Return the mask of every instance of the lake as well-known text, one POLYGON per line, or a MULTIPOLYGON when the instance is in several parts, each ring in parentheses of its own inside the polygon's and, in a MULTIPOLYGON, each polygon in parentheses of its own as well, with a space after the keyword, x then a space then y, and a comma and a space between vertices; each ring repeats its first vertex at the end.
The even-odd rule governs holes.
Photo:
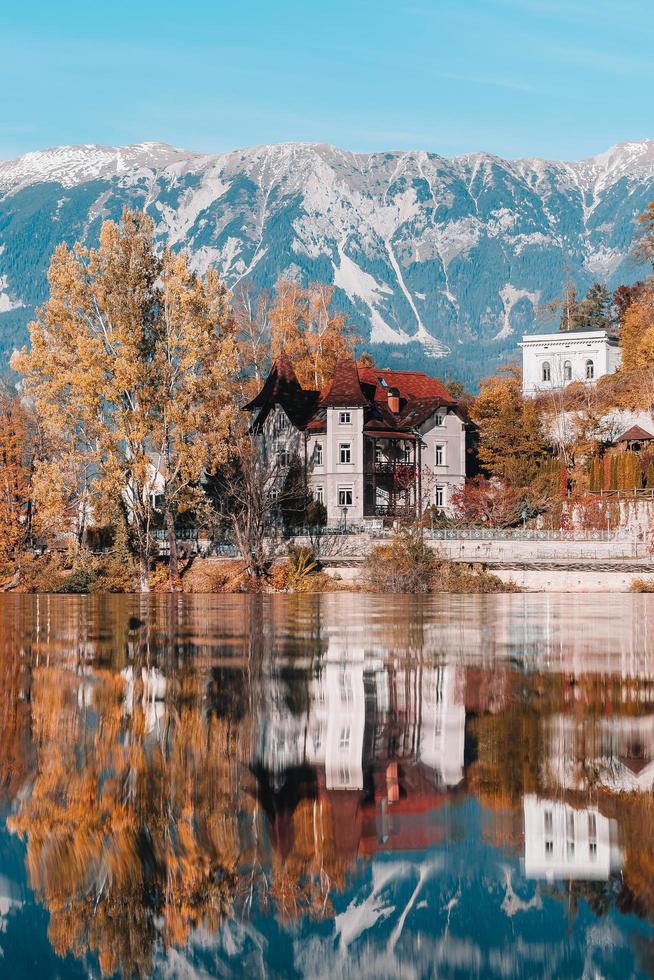
POLYGON ((141 977, 269 977, 354 978, 651 976, 654 961, 654 595, 371 596, 342 594, 312 596, 98 597, 0 595, 0 974, 13 978, 141 977))

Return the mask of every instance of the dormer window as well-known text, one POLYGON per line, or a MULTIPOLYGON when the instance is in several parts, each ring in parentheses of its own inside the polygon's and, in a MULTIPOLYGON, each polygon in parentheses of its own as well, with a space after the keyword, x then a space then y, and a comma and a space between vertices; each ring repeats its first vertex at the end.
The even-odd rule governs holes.
POLYGON ((435 426, 442 426, 444 423, 444 415, 437 413, 434 417, 434 422, 435 426))
POLYGON ((351 411, 341 411, 339 414, 339 425, 347 425, 351 424, 351 411))

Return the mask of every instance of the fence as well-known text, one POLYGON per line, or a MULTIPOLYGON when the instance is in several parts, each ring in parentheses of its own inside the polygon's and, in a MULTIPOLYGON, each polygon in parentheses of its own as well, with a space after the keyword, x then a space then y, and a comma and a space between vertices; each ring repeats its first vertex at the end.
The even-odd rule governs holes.
POLYGON ((591 541, 631 541, 635 538, 633 531, 626 528, 607 530, 539 530, 490 528, 481 528, 425 529, 425 536, 433 540, 490 540, 509 541, 514 540, 537 541, 578 541, 582 542, 591 541))

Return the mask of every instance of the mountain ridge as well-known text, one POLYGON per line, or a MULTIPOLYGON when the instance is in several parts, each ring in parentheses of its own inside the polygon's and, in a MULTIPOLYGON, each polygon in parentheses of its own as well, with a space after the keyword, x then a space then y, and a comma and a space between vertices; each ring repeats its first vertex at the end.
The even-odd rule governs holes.
POLYGON ((248 282, 255 291, 271 287, 280 275, 334 283, 336 303, 344 309, 368 343, 388 348, 395 358, 425 356, 446 358, 438 369, 452 368, 473 379, 480 375, 479 357, 492 363, 510 356, 519 333, 532 328, 539 309, 559 295, 568 277, 582 290, 598 278, 611 286, 635 280, 640 273, 630 254, 638 217, 654 194, 654 140, 619 143, 604 152, 575 162, 523 157, 511 160, 481 152, 449 158, 423 150, 357 153, 322 143, 284 142, 209 155, 152 141, 119 147, 90 144, 55 147, 0 162, 0 346, 6 351, 24 339, 26 322, 47 294, 46 269, 57 241, 95 243, 102 219, 118 217, 123 207, 143 207, 154 217, 157 238, 188 249, 197 272, 215 265, 233 290, 248 282))

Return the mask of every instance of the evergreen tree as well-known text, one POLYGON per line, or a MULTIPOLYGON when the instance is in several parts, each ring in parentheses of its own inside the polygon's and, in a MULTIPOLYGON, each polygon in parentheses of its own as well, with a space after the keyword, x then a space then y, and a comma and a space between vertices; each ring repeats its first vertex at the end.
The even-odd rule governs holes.
POLYGON ((580 306, 580 313, 583 320, 583 325, 595 329, 612 330, 616 324, 616 318, 613 297, 605 285, 598 282, 591 286, 580 306))

